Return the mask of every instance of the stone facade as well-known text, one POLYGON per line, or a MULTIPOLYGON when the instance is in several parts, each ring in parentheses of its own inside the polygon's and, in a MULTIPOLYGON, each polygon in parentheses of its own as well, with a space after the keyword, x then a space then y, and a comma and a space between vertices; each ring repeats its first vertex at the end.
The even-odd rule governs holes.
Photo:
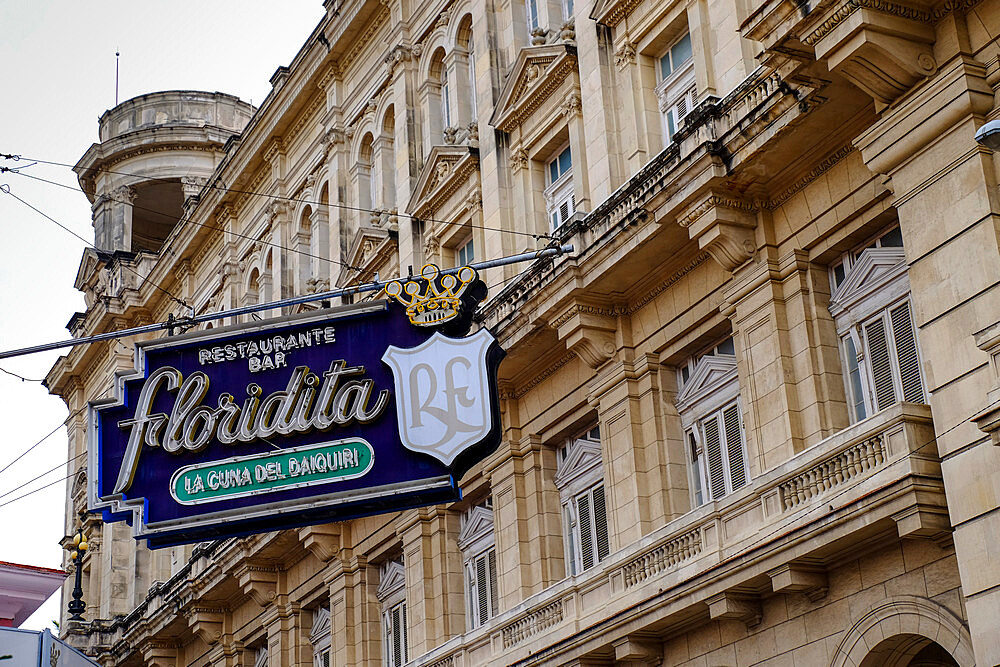
MULTIPOLYGON (((219 93, 159 93, 125 102, 101 117, 101 138, 77 165, 82 188, 93 198, 98 253, 86 253, 77 280, 89 307, 69 324, 80 335, 362 283, 464 258, 486 259, 571 242, 572 255, 484 271, 491 294, 480 315, 509 352, 501 368, 503 443, 462 480, 462 503, 154 552, 132 541, 128 527, 82 516, 92 548, 84 562, 86 623, 63 625, 65 636, 107 665, 598 665, 1000 665, 1000 568, 995 564, 1000 526, 1000 297, 1000 211, 995 154, 972 137, 998 111, 1000 4, 993 0, 936 3, 630 0, 407 3, 328 0, 326 15, 256 111, 219 93), (135 196, 145 188, 153 201, 137 228, 135 196), (167 193, 146 186, 175 178, 183 198, 167 193)), ((112 341, 76 348, 56 363, 46 381, 69 404, 70 457, 85 450, 85 404, 108 393, 114 372, 132 368, 131 349, 112 341)), ((81 467, 67 490, 67 536, 81 519, 87 470, 81 467)))

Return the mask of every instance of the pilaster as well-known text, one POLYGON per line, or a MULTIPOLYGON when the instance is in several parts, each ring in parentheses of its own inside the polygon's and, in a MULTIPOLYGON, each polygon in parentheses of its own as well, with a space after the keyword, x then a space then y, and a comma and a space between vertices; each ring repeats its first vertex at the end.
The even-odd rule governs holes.
POLYGON ((457 545, 460 528, 460 514, 438 506, 403 512, 397 523, 397 533, 402 538, 406 579, 407 627, 410 656, 416 656, 425 653, 465 630, 464 576, 461 555, 457 545))
POLYGON ((588 400, 598 410, 604 471, 604 483, 609 521, 612 527, 612 549, 632 544, 655 528, 663 525, 672 514, 668 495, 667 466, 660 408, 663 399, 659 385, 659 362, 654 355, 645 355, 633 361, 619 361, 609 364, 590 385, 588 400))
POLYGON ((565 577, 565 566, 560 499, 553 480, 556 468, 555 448, 543 446, 537 435, 527 433, 517 442, 503 441, 497 451, 484 463, 483 475, 489 477, 493 498, 498 566, 499 608, 501 613, 565 577))

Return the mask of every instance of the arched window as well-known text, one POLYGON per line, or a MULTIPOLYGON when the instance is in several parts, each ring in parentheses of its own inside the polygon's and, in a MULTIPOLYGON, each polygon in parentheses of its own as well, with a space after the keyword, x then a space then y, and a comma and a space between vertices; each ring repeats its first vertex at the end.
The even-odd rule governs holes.
POLYGON ((449 100, 450 96, 450 88, 448 72, 446 67, 442 67, 440 78, 440 97, 441 111, 444 128, 452 127, 452 121, 450 104, 449 100))
MULTIPOLYGON (((370 210, 374 208, 375 178, 375 171, 373 163, 373 147, 374 139, 371 133, 367 133, 363 138, 361 143, 356 171, 358 194, 358 208, 370 210)), ((365 219, 364 211, 360 219, 365 219)))

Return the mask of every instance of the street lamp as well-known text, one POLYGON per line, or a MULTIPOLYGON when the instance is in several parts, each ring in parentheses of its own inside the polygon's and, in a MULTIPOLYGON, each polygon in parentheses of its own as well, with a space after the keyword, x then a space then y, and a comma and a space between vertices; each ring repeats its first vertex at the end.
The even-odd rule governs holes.
POLYGON ((71 615, 68 620, 75 621, 84 621, 82 614, 86 609, 86 604, 82 599, 83 595, 82 586, 82 561, 84 553, 88 548, 88 544, 81 527, 73 537, 72 545, 66 548, 71 551, 71 558, 75 564, 75 585, 72 594, 72 599, 68 604, 67 610, 71 615))

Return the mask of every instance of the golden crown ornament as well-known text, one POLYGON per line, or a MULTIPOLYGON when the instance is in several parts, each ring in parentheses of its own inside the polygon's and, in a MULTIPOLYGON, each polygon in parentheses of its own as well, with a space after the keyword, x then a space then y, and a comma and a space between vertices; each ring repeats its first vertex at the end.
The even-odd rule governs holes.
POLYGON ((468 286, 479 277, 474 268, 466 266, 459 269, 457 273, 441 275, 439 267, 434 264, 425 264, 421 270, 419 279, 396 280, 386 285, 385 290, 386 294, 405 307, 407 315, 412 325, 426 327, 436 326, 454 319, 460 315, 462 308, 462 296, 468 286))

